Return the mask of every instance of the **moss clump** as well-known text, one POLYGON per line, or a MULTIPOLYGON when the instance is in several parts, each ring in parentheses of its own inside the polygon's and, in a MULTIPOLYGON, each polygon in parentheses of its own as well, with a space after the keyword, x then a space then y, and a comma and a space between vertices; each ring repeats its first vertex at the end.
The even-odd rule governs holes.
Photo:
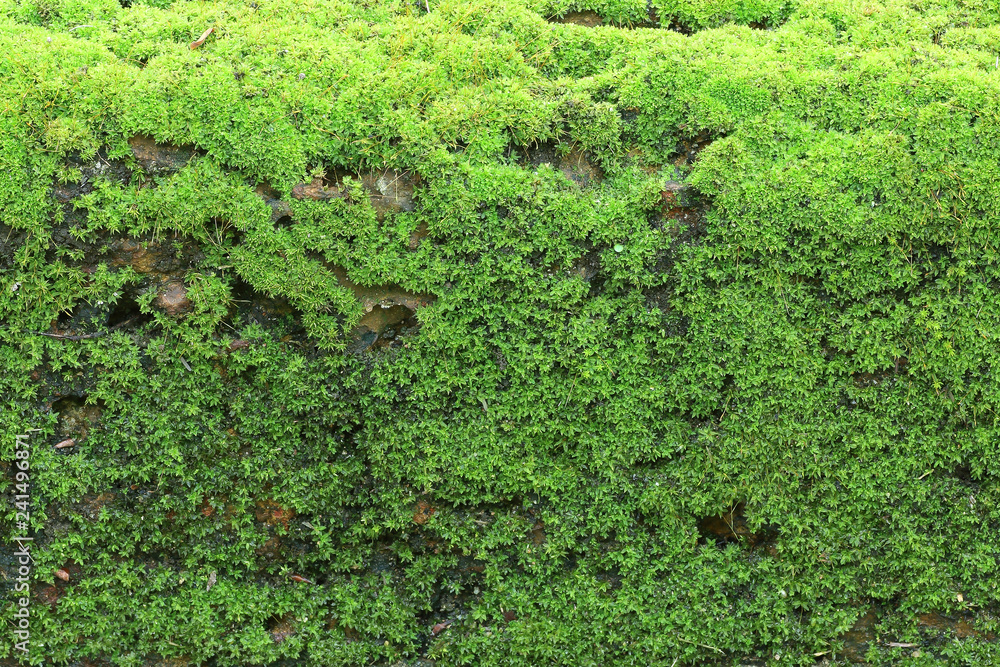
MULTIPOLYGON (((997 659, 1000 461, 997 457, 1000 173, 1000 15, 992 3, 951 1, 709 2, 467 2, 143 2, 0 0, 0 390, 3 461, 13 461, 14 436, 33 428, 31 504, 35 540, 30 657, 0 645, 0 656, 34 664, 385 664, 725 664, 862 660, 877 664, 993 664, 997 659)), ((9 543, 16 531, 13 475, 5 478, 3 535, 9 543)))

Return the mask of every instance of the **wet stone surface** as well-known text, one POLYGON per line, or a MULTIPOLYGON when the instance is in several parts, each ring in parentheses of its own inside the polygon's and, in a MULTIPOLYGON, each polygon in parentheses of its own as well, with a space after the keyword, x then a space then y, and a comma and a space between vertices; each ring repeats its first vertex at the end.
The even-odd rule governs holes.
POLYGON ((170 280, 161 286, 154 303, 168 315, 176 317, 191 310, 192 306, 192 302, 188 299, 186 289, 182 281, 174 280, 170 280))
POLYGON ((386 285, 366 286, 353 282, 342 267, 329 266, 336 276, 341 285, 350 289, 363 308, 365 312, 357 326, 350 334, 351 341, 349 349, 354 352, 376 347, 399 346, 404 337, 415 333, 420 326, 415 314, 419 309, 431 304, 437 298, 431 294, 409 292, 396 285, 386 285))
POLYGON ((566 13, 563 17, 554 19, 552 22, 577 25, 590 28, 602 25, 604 20, 596 12, 590 11, 578 11, 566 13))
POLYGON ((103 408, 102 403, 88 404, 85 397, 69 396, 58 400, 52 404, 52 412, 58 413, 58 426, 56 432, 56 440, 61 442, 71 438, 78 444, 85 441, 92 429, 99 426, 103 408))
POLYGON ((593 162, 587 153, 574 148, 565 153, 559 150, 558 145, 552 142, 547 142, 536 147, 522 148, 511 152, 511 158, 517 160, 523 167, 536 169, 543 164, 548 164, 561 171, 566 178, 583 188, 598 185, 604 177, 603 172, 598 165, 593 162))
POLYGON ((133 154, 139 164, 149 173, 158 173, 176 171, 187 165, 198 153, 193 147, 183 147, 157 143, 152 137, 138 135, 128 140, 133 154))
MULTIPOLYGON (((410 172, 391 170, 358 174, 334 170, 326 177, 315 177, 308 183, 301 183, 294 186, 291 192, 291 198, 302 200, 327 201, 335 199, 347 199, 351 197, 349 181, 359 182, 372 205, 381 219, 389 214, 414 211, 416 207, 414 197, 415 189, 421 181, 420 177, 410 172)), ((283 209, 280 204, 271 204, 276 216, 283 209)))

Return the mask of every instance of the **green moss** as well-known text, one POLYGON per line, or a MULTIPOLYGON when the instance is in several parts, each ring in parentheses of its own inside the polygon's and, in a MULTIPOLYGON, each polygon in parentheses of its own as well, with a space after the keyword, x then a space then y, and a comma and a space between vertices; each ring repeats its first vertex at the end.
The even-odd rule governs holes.
MULTIPOLYGON (((604 3, 428 2, 4 2, 0 3, 0 425, 0 457, 13 460, 14 435, 32 428, 32 528, 36 534, 31 662, 136 664, 177 657, 179 664, 510 664, 725 664, 845 660, 846 632, 871 611, 867 653, 872 664, 990 664, 997 660, 998 438, 996 220, 1000 219, 1000 15, 991 2, 810 1, 604 3), (420 295, 374 348, 358 342, 366 311, 361 291, 420 295), (177 160, 157 165, 133 148, 137 136, 152 139, 177 160), (591 28, 548 19, 589 10, 606 24, 591 28), (162 304, 165 285, 184 287, 176 312, 162 304)), ((2 532, 8 543, 16 531, 13 477, 5 478, 2 532)))

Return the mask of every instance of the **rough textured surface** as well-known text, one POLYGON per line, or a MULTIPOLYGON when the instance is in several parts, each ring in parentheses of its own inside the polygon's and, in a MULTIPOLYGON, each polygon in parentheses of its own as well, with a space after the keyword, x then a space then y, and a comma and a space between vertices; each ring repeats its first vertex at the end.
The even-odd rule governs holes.
POLYGON ((17 605, 15 434, 31 434, 31 659, 0 643, 0 660, 75 665, 530 665, 997 664, 1000 530, 999 382, 1000 8, 971 0, 587 0, 392 2, 0 0, 0 464, 3 468, 0 579, 6 620, 17 605))

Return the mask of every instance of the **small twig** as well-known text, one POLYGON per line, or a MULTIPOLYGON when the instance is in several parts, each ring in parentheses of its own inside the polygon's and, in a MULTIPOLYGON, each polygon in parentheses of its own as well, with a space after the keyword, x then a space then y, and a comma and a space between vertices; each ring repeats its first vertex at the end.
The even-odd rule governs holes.
POLYGON ((82 28, 92 28, 95 26, 91 25, 79 25, 69 29, 68 31, 73 31, 82 28))
POLYGON ((188 372, 192 372, 192 368, 191 367, 183 356, 180 356, 179 359, 184 367, 188 372))
POLYGON ((101 331, 88 334, 75 335, 61 334, 57 334, 45 332, 29 331, 31 333, 61 340, 77 341, 97 338, 105 335, 129 324, 135 320, 137 316, 133 316, 127 320, 119 323, 105 331, 101 331))
POLYGON ((565 396, 559 408, 561 410, 565 405, 568 400, 571 396, 575 388, 576 382, 579 376, 579 372, 578 374, 574 376, 573 382, 571 386, 570 392, 565 396))
POLYGON ((61 340, 65 340, 76 341, 101 337, 107 333, 106 331, 101 331, 90 334, 78 335, 55 334, 44 332, 32 332, 44 336, 61 340))
POLYGON ((713 650, 721 654, 725 653, 724 651, 716 647, 710 646, 696 642, 677 637, 678 640, 687 643, 708 649, 713 650))
POLYGON ((892 642, 888 642, 886 646, 897 648, 912 648, 918 646, 917 644, 911 643, 892 642))

